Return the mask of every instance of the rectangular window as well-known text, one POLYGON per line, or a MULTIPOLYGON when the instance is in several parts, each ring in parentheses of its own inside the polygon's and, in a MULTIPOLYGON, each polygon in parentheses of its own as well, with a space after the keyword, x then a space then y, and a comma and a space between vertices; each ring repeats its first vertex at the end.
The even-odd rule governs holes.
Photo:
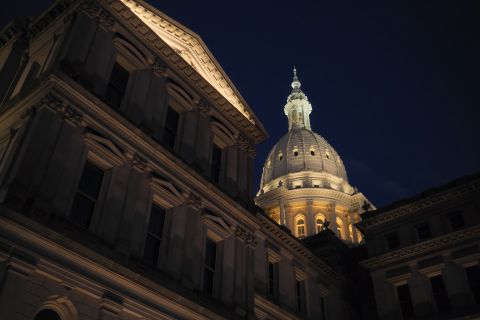
POLYGON ((467 277, 472 293, 473 296, 477 304, 480 304, 480 269, 478 265, 474 265, 474 266, 467 267, 465 270, 467 277))
POLYGON ((212 152, 211 168, 212 176, 212 180, 217 183, 221 182, 220 181, 221 166, 222 158, 222 150, 219 146, 214 143, 213 145, 212 152))
POLYGON ((325 306, 326 308, 325 301, 325 297, 322 296, 321 299, 321 320, 325 320, 326 318, 326 313, 325 306))
POLYGON ((94 209, 98 198, 104 175, 104 171, 87 160, 84 167, 73 203, 69 218, 84 228, 89 228, 94 209))
POLYGON ((397 233, 395 232, 385 235, 385 237, 389 251, 397 248, 400 247, 400 241, 397 233))
POLYGON ((214 241, 207 237, 205 248, 204 274, 203 281, 203 288, 204 292, 210 295, 213 295, 214 284, 215 280, 216 258, 217 254, 217 245, 214 241))
POLYGON ((454 212, 456 213, 449 214, 448 217, 450 225, 452 230, 456 230, 461 228, 465 226, 465 224, 462 213, 460 212, 454 212))
POLYGON ((303 280, 296 280, 296 302, 297 312, 301 314, 305 314, 305 281, 303 280))
POLYGON ((277 297, 278 293, 278 263, 268 261, 268 293, 270 297, 277 297))
POLYGON ((431 234, 429 226, 427 222, 425 222, 415 226, 416 231, 417 229, 417 234, 420 241, 428 239, 431 237, 431 234))
POLYGON ((397 293, 399 301, 399 303, 403 317, 404 320, 413 319, 414 317, 414 311, 409 288, 408 284, 403 284, 405 285, 398 286, 397 289, 397 293))
POLYGON ((169 106, 167 109, 166 119, 163 137, 163 140, 166 146, 173 150, 175 145, 175 142, 177 134, 178 124, 179 120, 179 116, 178 112, 169 106))
POLYGON ((121 105, 122 100, 124 96, 129 77, 129 72, 119 64, 120 63, 115 62, 110 77, 107 87, 105 98, 108 104, 115 109, 119 109, 121 105))
POLYGON ((433 296, 436 303, 437 309, 440 313, 444 312, 448 312, 450 309, 450 302, 448 296, 448 294, 444 285, 444 283, 442 275, 438 275, 438 276, 431 277, 430 280, 432 291, 433 296))
POLYGON ((152 204, 145 243, 143 257, 146 262, 153 265, 157 265, 160 249, 161 242, 163 237, 163 232, 165 220, 165 210, 162 208, 154 204, 152 204))

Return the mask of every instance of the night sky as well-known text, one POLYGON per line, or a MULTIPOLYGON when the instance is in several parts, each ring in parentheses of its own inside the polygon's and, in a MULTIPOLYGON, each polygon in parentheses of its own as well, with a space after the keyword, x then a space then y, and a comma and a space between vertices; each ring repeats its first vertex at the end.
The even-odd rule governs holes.
MULTIPOLYGON (((151 4, 199 34, 269 132, 270 138, 258 146, 254 182, 257 191, 263 163, 270 149, 288 129, 283 107, 290 92, 293 64, 297 66, 302 87, 313 106, 311 121, 313 130, 325 137, 343 158, 350 181, 378 207, 480 170, 480 1, 446 0, 400 0, 258 1, 208 1, 150 0, 151 4)), ((37 14, 49 4, 48 0, 10 2, 1 10, 0 24, 4 25, 13 17, 37 14)))

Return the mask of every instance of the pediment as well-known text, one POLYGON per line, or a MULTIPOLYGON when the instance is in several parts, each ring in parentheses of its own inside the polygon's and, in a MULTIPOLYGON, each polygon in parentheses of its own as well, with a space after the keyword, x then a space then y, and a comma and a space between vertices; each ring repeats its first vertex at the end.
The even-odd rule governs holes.
POLYGON ((256 124, 253 113, 213 56, 199 36, 184 26, 170 18, 151 6, 140 0, 119 0, 124 4, 158 36, 169 46, 189 65, 194 69, 212 86, 232 105, 249 121, 254 125, 256 124))

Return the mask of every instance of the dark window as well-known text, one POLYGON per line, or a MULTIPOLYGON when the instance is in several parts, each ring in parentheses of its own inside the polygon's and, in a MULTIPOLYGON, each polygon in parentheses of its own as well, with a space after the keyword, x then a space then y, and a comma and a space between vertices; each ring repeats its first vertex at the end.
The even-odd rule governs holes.
POLYGON ((163 235, 164 224, 165 220, 165 210, 162 208, 154 204, 152 204, 148 226, 148 229, 145 241, 144 252, 143 256, 145 261, 153 265, 157 265, 159 255, 160 247, 163 235))
POLYGON ((116 109, 119 109, 125 92, 129 77, 129 72, 119 64, 116 62, 113 67, 108 84, 105 97, 106 100, 109 105, 116 109))
POLYGON ((305 281, 303 280, 296 280, 296 299, 297 305, 296 305, 298 314, 299 313, 302 314, 305 312, 305 281))
POLYGON ((313 187, 316 188, 320 188, 320 185, 318 184, 314 184, 313 187))
POLYGON ((277 297, 278 291, 278 263, 270 262, 269 260, 268 265, 268 294, 272 297, 277 297))
POLYGON ((437 309, 440 313, 445 312, 450 310, 450 304, 447 292, 444 283, 442 275, 438 275, 430 278, 430 281, 432 289, 432 293, 436 303, 437 309))
POLYGON ((279 160, 280 162, 283 158, 283 155, 279 155, 279 160))
POLYGON ((54 311, 49 309, 43 309, 45 310, 41 310, 35 317, 34 320, 61 320, 60 316, 54 311))
POLYGON ((311 156, 314 156, 315 154, 315 153, 312 149, 310 152, 311 156))
POLYGON ((83 227, 88 228, 90 224, 92 215, 98 198, 104 174, 103 170, 102 170, 87 160, 83 169, 83 170, 70 214, 69 218, 83 227))
POLYGON ((295 189, 298 189, 302 187, 302 185, 295 185, 295 189))
POLYGON ((203 282, 203 286, 204 292, 210 295, 213 294, 215 275, 216 260, 217 250, 217 245, 214 241, 207 237, 205 251, 204 275, 203 282))
POLYGON ((211 170, 212 174, 212 178, 214 182, 219 183, 220 181, 221 166, 222 156, 222 150, 219 146, 214 143, 213 145, 212 152, 211 170))
POLYGON ((403 284, 405 285, 399 286, 397 288, 397 293, 399 301, 399 303, 403 317, 404 320, 413 319, 414 317, 414 311, 409 288, 408 284, 403 284))
POLYGON ((397 233, 395 232, 388 234, 385 237, 387 244, 389 250, 395 249, 399 247, 400 247, 400 241, 397 233))
POLYGON ((423 240, 427 239, 431 237, 431 234, 429 226, 427 222, 425 222, 415 226, 419 240, 423 240))
POLYGON ((168 106, 167 111, 164 133, 163 138, 165 145, 172 149, 174 148, 176 136, 177 136, 177 132, 179 119, 179 115, 173 108, 169 107, 168 106))
POLYGON ((326 318, 325 301, 325 299, 322 295, 321 300, 321 320, 327 319, 326 318))
POLYGON ((294 156, 297 157, 298 155, 298 151, 294 151, 294 156))
POLYGON ((448 216, 448 217, 452 230, 455 230, 461 228, 465 226, 465 224, 462 213, 460 212, 456 212, 449 215, 448 216))
POLYGON ((467 277, 472 293, 473 296, 477 304, 480 304, 480 269, 478 265, 474 265, 474 266, 467 267, 465 270, 467 277))

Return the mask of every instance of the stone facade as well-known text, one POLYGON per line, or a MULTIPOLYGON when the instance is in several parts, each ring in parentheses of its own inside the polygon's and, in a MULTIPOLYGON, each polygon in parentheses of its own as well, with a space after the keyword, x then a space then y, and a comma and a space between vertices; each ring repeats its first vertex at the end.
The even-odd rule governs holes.
POLYGON ((364 214, 362 222, 357 225, 365 234, 368 257, 361 264, 368 270, 372 279, 379 319, 476 319, 480 318, 480 187, 480 173, 454 181, 448 185, 427 191, 416 197, 396 203, 383 209, 364 214))
POLYGON ((253 205, 251 188, 252 164, 256 144, 266 138, 265 130, 198 36, 177 22, 140 0, 58 1, 27 25, 12 21, 0 36, 0 319, 58 319, 65 320, 107 319, 356 319, 356 312, 343 295, 346 279, 253 205))

